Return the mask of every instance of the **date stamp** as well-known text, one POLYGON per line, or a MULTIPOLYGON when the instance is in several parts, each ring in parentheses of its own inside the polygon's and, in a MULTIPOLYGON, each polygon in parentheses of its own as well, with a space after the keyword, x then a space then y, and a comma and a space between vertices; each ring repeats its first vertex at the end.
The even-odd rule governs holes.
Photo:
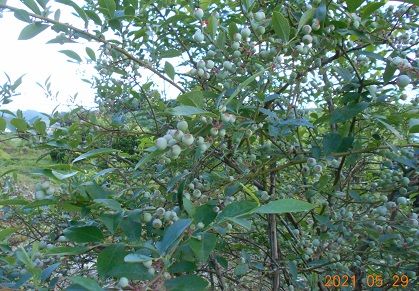
MULTIPOLYGON (((382 275, 378 274, 368 274, 365 278, 365 285, 370 288, 378 288, 389 285, 393 288, 404 288, 408 287, 409 283, 409 279, 407 275, 403 274, 394 274, 391 279, 385 281, 382 275)), ((337 288, 342 287, 355 287, 358 279, 355 275, 341 275, 335 274, 337 275, 325 275, 323 283, 325 287, 329 287, 329 288, 333 287, 337 288)))

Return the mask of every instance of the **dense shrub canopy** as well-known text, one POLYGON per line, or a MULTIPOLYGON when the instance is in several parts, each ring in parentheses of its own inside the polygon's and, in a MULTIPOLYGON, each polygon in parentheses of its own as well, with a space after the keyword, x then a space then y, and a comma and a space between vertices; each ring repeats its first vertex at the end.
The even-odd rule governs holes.
MULTIPOLYGON (((43 163, 18 169, 37 178, 32 195, 24 195, 11 170, 2 173, 0 248, 0 287, 21 288, 28 290, 101 290, 114 287, 130 290, 325 290, 329 287, 339 287, 360 290, 372 287, 417 287, 418 249, 418 209, 417 134, 419 130, 417 79, 419 73, 417 24, 419 8, 416 0, 397 2, 393 7, 384 1, 346 0, 282 1, 86 0, 81 6, 72 1, 22 0, 22 6, 0 0, 0 10, 28 23, 19 36, 21 40, 31 39, 49 28, 57 33, 51 42, 63 44, 61 52, 74 62, 93 64, 98 72, 89 82, 96 91, 97 110, 78 109, 49 116, 49 124, 40 119, 30 122, 20 112, 14 113, 2 109, 0 118, 1 142, 14 138, 24 139, 26 146, 39 150, 43 163), (60 21, 60 10, 70 10, 85 24, 78 27, 60 21), (88 42, 83 54, 66 48, 67 42, 88 42)), ((9 80, 0 89, 0 105, 10 102, 22 80, 9 80)))

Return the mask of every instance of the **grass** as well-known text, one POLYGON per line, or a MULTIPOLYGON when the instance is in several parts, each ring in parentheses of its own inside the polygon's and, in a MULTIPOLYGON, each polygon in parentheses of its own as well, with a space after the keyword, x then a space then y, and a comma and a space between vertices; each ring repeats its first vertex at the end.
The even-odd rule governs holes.
POLYGON ((51 163, 49 156, 45 157, 41 160, 37 162, 38 159, 45 151, 30 147, 26 141, 18 139, 8 139, 10 136, 6 134, 0 134, 0 176, 9 171, 15 170, 17 181, 18 184, 22 184, 27 187, 34 187, 39 180, 39 177, 28 175, 27 172, 30 168, 33 168, 45 166, 51 163))

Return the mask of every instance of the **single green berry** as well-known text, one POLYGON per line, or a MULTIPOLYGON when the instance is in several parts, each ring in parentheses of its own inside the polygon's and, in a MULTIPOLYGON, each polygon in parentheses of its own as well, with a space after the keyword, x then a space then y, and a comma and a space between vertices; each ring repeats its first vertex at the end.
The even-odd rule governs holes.
POLYGON ((122 288, 128 287, 129 285, 129 280, 125 277, 121 277, 119 280, 118 285, 122 288))

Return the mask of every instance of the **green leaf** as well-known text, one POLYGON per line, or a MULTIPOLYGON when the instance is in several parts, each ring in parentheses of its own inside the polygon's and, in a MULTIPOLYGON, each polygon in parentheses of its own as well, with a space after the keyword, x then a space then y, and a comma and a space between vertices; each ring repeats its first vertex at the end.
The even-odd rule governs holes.
POLYGON ((350 119, 366 109, 368 107, 368 103, 366 102, 362 102, 360 103, 348 105, 342 108, 339 108, 332 112, 330 120, 330 123, 337 123, 346 121, 350 119))
POLYGON ((415 118, 411 119, 410 119, 408 123, 409 129, 409 133, 419 133, 419 119, 415 118))
POLYGON ((17 230, 14 228, 5 228, 7 229, 0 230, 0 242, 4 241, 6 239, 17 230))
POLYGON ((387 64, 385 70, 383 74, 383 79, 385 83, 388 83, 393 77, 397 69, 397 67, 393 64, 391 62, 387 62, 387 64))
POLYGON ((140 219, 140 215, 141 211, 137 209, 136 210, 132 210, 127 212, 125 212, 129 214, 125 217, 124 217, 120 224, 120 226, 123 231, 127 237, 130 241, 136 241, 140 240, 141 236, 142 223, 140 219))
POLYGON ((98 148, 100 149, 95 149, 81 155, 72 161, 72 163, 76 163, 77 162, 85 159, 94 157, 99 156, 104 154, 108 154, 116 151, 115 149, 109 148, 98 148))
POLYGON ((14 13, 15 18, 19 19, 20 20, 28 23, 32 23, 32 21, 29 14, 26 10, 20 9, 16 9, 14 13))
POLYGON ((385 5, 386 1, 381 1, 379 2, 373 2, 369 3, 364 7, 362 8, 360 12, 361 18, 365 19, 367 18, 377 10, 384 5, 385 5))
POLYGON ((167 75, 173 80, 174 80, 175 74, 175 70, 172 64, 166 61, 164 66, 164 70, 167 75))
POLYGON ((49 27, 48 25, 39 23, 32 23, 34 24, 30 24, 24 27, 20 34, 18 38, 20 40, 26 40, 30 39, 34 37, 49 27))
POLYGON ((116 244, 110 246, 106 248, 98 255, 97 262, 97 270, 100 277, 125 277, 131 280, 145 280, 150 279, 151 276, 149 275, 146 267, 141 263, 128 263, 123 260, 128 254, 128 252, 124 250, 124 246, 121 244, 116 244))
POLYGON ((44 269, 41 274, 41 281, 44 282, 51 277, 52 273, 59 267, 61 263, 57 263, 53 264, 44 269))
POLYGON ((217 214, 214 210, 212 205, 205 204, 198 207, 194 210, 194 214, 193 217, 194 223, 197 223, 202 222, 206 226, 210 224, 216 218, 217 214))
POLYGON ((265 71, 265 68, 262 69, 254 74, 238 85, 236 89, 232 94, 227 100, 225 103, 225 105, 226 105, 234 99, 240 92, 240 91, 252 82, 258 77, 262 75, 265 71))
POLYGON ((201 235, 201 240, 200 240, 193 238, 189 241, 189 245, 192 250, 193 251, 195 256, 199 259, 200 262, 206 262, 209 256, 214 249, 216 245, 217 237, 215 234, 209 233, 205 233, 201 235))
POLYGON ((124 261, 128 263, 139 263, 146 262, 152 260, 152 257, 143 254, 135 253, 130 253, 124 257, 124 261))
POLYGON ((57 179, 61 181, 72 177, 78 174, 79 172, 80 171, 75 171, 67 173, 63 173, 53 170, 51 172, 53 176, 57 178, 57 179))
POLYGON ((160 58, 170 58, 177 57, 182 55, 182 51, 181 50, 171 49, 167 49, 169 50, 160 51, 156 52, 158 53, 160 58))
POLYGON ((283 16, 281 12, 277 11, 274 11, 272 17, 272 25, 275 32, 281 39, 287 42, 289 40, 290 30, 290 26, 288 20, 283 16))
POLYGON ((381 118, 376 117, 376 118, 373 119, 377 121, 380 123, 395 135, 397 138, 402 139, 403 139, 403 137, 398 130, 388 123, 381 118))
POLYGON ((202 91, 196 90, 179 95, 177 98, 177 101, 181 104, 183 105, 190 106, 198 108, 203 108, 204 104, 204 100, 203 96, 202 91))
POLYGON ((116 5, 114 0, 99 0, 99 5, 100 7, 108 12, 108 17, 109 15, 111 19, 114 15, 114 13, 116 9, 116 5))
POLYGON ((239 201, 228 204, 218 215, 217 217, 217 221, 222 221, 229 218, 241 216, 249 214, 258 206, 257 202, 242 200, 244 201, 239 201))
POLYGON ((299 212, 308 211, 314 208, 315 206, 305 201, 294 199, 282 199, 278 200, 272 201, 265 205, 261 206, 255 211, 256 213, 273 214, 278 214, 295 212, 299 212))
POLYGON ((298 35, 298 33, 304 25, 308 23, 314 16, 314 14, 316 10, 316 8, 312 8, 308 10, 304 12, 304 13, 300 19, 298 24, 297 33, 298 35))
POLYGON ((89 278, 85 278, 77 276, 78 277, 73 277, 69 278, 71 282, 73 285, 67 288, 68 289, 72 290, 85 291, 103 291, 105 290, 101 288, 95 280, 89 278), (77 286, 72 286, 75 285, 77 286), (78 289, 81 288, 83 289, 78 289))
POLYGON ((191 106, 181 105, 183 106, 178 106, 171 109, 170 110, 171 115, 178 116, 188 116, 205 114, 209 114, 211 112, 208 112, 199 108, 191 106))
POLYGON ((331 153, 336 153, 343 152, 348 150, 352 147, 354 139, 353 137, 342 137, 340 134, 336 133, 329 133, 324 136, 323 141, 323 150, 325 155, 327 155, 331 153))
POLYGON ((28 127, 28 125, 24 119, 20 118, 14 118, 9 122, 19 131, 26 131, 28 127))
POLYGON ((160 254, 164 254, 168 252, 170 249, 176 242, 185 230, 188 228, 192 221, 191 219, 180 219, 174 223, 167 228, 164 234, 163 239, 156 244, 156 246, 160 254))
POLYGON ((118 211, 122 211, 122 210, 121 206, 119 202, 113 199, 94 199, 93 201, 100 204, 104 205, 107 209, 108 208, 112 210, 118 211))
POLYGON ((212 38, 214 38, 217 32, 218 28, 218 21, 217 17, 213 14, 212 13, 208 20, 208 24, 207 29, 208 33, 210 34, 212 38))
POLYGON ((39 119, 37 120, 33 123, 33 127, 36 131, 37 133, 41 134, 45 134, 46 132, 46 123, 43 121, 39 119))
POLYGON ((86 14, 82 8, 72 1, 70 0, 54 0, 57 2, 65 5, 70 6, 75 10, 80 17, 80 18, 84 20, 86 25, 87 25, 88 21, 88 18, 86 14))
POLYGON ((94 226, 90 226, 86 225, 87 226, 73 226, 68 228, 63 231, 64 236, 70 240, 79 243, 93 242, 97 242, 103 240, 104 237, 102 233, 98 227, 94 226))
POLYGON ((81 246, 73 246, 69 247, 55 247, 48 249, 43 253, 46 255, 58 255, 62 256, 77 255, 83 254, 89 250, 87 247, 81 246))
POLYGON ((351 12, 355 12, 358 7, 362 5, 361 4, 366 0, 347 0, 345 1, 348 7, 348 11, 351 12))
POLYGON ((78 62, 82 62, 82 60, 80 56, 75 52, 71 50, 60 50, 59 52, 63 53, 64 54, 70 58, 73 59, 78 62))
POLYGON ((40 9, 39 8, 37 4, 34 0, 21 0, 22 3, 35 13, 35 14, 40 15, 42 14, 40 9))
POLYGON ((86 47, 86 49, 85 49, 87 54, 91 60, 96 61, 96 56, 94 51, 92 51, 94 50, 88 47, 86 47))
POLYGON ((205 291, 209 283, 204 279, 203 278, 196 275, 183 275, 185 276, 180 276, 176 278, 168 280, 165 282, 165 286, 167 290, 168 291, 205 291))
POLYGON ((6 128, 7 124, 6 120, 2 117, 0 117, 0 131, 4 131, 6 128))

